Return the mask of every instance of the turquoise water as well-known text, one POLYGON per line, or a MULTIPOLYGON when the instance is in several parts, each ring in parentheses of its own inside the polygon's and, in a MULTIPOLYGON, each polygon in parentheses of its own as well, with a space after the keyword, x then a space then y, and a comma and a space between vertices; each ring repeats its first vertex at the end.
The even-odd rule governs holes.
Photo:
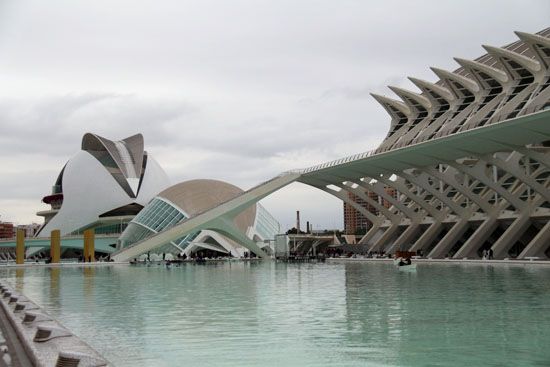
POLYGON ((495 265, 453 265, 419 264, 416 273, 401 272, 388 263, 294 264, 232 262, 215 265, 186 265, 169 269, 160 266, 144 267, 123 266, 87 268, 0 270, 0 276, 10 278, 13 284, 118 366, 488 366, 550 366, 550 268, 495 265))

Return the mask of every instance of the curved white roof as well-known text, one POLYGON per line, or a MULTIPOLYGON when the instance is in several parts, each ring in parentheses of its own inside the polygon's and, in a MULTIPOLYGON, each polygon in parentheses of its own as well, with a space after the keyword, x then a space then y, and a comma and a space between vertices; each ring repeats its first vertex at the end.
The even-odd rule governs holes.
MULTIPOLYGON (((109 158, 104 152, 100 152, 102 161, 98 159, 98 150, 91 150, 94 146, 86 145, 90 151, 82 150, 69 160, 62 172, 62 189, 63 201, 58 213, 40 230, 40 235, 49 235, 51 230, 58 229, 65 235, 98 220, 100 215, 115 209, 134 203, 144 206, 161 191, 169 186, 169 180, 165 172, 155 160, 141 149, 138 153, 144 155, 134 160, 139 160, 140 174, 138 185, 124 185, 125 176, 120 175, 117 170, 105 165, 105 161, 109 158), (132 191, 127 189, 133 186, 132 191)), ((91 134, 87 134, 83 140, 83 148, 85 142, 89 143, 91 139, 91 134)))

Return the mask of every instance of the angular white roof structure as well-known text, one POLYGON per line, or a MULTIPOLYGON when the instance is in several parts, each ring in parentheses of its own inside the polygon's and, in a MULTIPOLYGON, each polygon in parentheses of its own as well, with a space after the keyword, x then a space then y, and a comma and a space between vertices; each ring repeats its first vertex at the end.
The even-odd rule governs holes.
POLYGON ((169 186, 169 179, 161 167, 144 149, 143 135, 138 134, 119 141, 113 141, 88 132, 82 139, 82 149, 66 163, 53 187, 52 194, 45 197, 43 201, 52 205, 52 210, 36 213, 45 217, 46 221, 38 236, 48 236, 51 230, 59 229, 63 235, 78 231, 106 217, 134 215, 159 192, 169 186))

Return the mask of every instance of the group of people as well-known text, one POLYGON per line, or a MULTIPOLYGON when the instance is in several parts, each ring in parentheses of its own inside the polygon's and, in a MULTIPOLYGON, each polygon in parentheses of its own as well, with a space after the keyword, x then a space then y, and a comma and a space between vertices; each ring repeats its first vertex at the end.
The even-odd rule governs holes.
POLYGON ((485 260, 489 259, 493 259, 493 251, 490 247, 487 251, 485 248, 482 252, 482 259, 485 260))
POLYGON ((412 261, 411 263, 411 258, 405 258, 407 259, 400 258, 399 263, 398 261, 398 266, 411 265, 412 261))

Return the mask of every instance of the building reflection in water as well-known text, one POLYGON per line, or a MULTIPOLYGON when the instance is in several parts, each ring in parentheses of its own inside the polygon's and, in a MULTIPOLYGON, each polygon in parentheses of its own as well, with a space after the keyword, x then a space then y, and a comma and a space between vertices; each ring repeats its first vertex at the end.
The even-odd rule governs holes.
POLYGON ((95 281, 96 269, 94 266, 87 266, 82 268, 83 278, 83 294, 86 299, 93 298, 95 281))
POLYGON ((407 304, 408 300, 407 294, 409 290, 402 288, 400 280, 394 275, 400 275, 399 272, 393 274, 389 264, 378 264, 350 263, 345 265, 345 279, 347 322, 347 332, 346 341, 357 356, 365 356, 366 360, 383 360, 393 364, 398 358, 398 350, 402 339, 407 332, 406 323, 408 316, 407 304))
POLYGON ((45 270, 49 273, 50 287, 43 287, 42 291, 44 302, 39 299, 35 299, 33 300, 39 303, 43 302, 52 306, 53 310, 57 310, 61 308, 61 297, 60 293, 61 289, 61 273, 62 269, 58 267, 50 267, 45 270))
POLYGON ((24 281, 25 269, 20 268, 15 270, 15 289, 19 292, 23 292, 24 286, 24 281))
POLYGON ((49 269, 50 281, 50 297, 53 298, 59 298, 60 280, 60 268, 56 267, 54 267, 49 269))

